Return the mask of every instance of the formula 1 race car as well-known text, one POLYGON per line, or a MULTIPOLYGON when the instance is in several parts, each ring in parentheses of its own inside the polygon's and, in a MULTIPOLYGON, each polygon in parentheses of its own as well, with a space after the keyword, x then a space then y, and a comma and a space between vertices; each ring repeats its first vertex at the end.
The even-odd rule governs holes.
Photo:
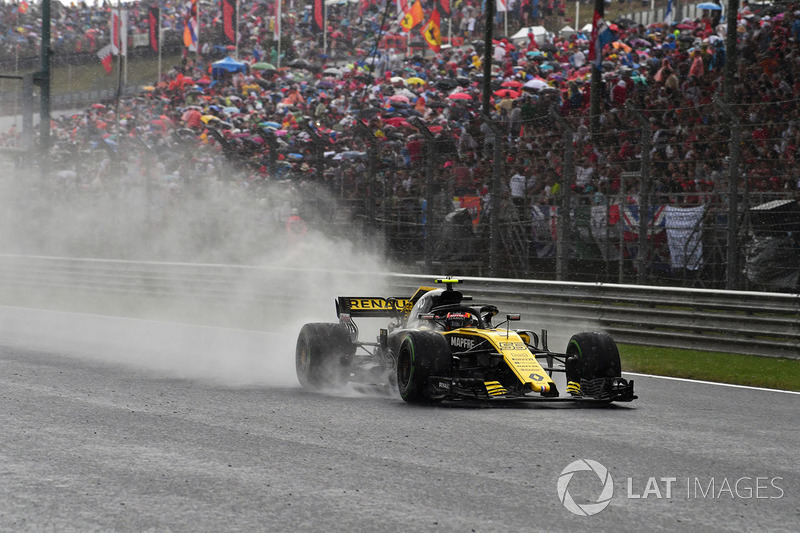
POLYGON ((619 352, 612 337, 603 331, 573 334, 564 353, 551 352, 547 346, 547 330, 542 330, 540 335, 531 331, 509 329, 511 323, 520 320, 520 315, 507 314, 501 322, 492 324, 499 310, 495 305, 472 305, 471 298, 452 288, 460 281, 448 278, 436 280, 447 288, 420 287, 411 298, 355 297, 337 297, 336 308, 339 323, 309 323, 302 326, 296 346, 296 369, 299 381, 304 388, 314 390, 329 390, 342 387, 350 382, 391 392, 395 389, 406 402, 427 403, 449 400, 496 401, 505 400, 570 401, 606 402, 634 400, 633 382, 622 378, 619 352), (387 317, 393 319, 386 329, 381 329, 376 342, 360 342, 355 317, 387 317), (566 396, 562 396, 552 378, 553 372, 566 372, 566 396))

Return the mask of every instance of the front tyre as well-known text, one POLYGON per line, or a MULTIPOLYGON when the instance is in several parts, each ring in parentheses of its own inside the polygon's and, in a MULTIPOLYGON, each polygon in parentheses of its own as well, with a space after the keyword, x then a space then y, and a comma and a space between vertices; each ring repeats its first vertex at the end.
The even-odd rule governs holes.
POLYGON ((347 383, 350 373, 350 365, 356 347, 351 340, 349 331, 343 325, 335 323, 310 323, 303 326, 298 337, 296 348, 296 371, 299 382, 305 388, 309 390, 319 390, 341 388, 347 383))
POLYGON ((617 390, 621 387, 625 388, 625 384, 621 377, 621 365, 619 353, 616 343, 608 333, 602 332, 584 332, 572 336, 567 346, 565 367, 566 365, 567 390, 574 394, 606 400, 618 396, 617 390))
POLYGON ((446 338, 442 334, 425 331, 409 331, 402 340, 398 354, 397 365, 397 384, 399 392, 403 400, 410 403, 426 403, 442 399, 432 396, 428 381, 431 376, 448 377, 452 375, 452 357, 449 345, 446 338))

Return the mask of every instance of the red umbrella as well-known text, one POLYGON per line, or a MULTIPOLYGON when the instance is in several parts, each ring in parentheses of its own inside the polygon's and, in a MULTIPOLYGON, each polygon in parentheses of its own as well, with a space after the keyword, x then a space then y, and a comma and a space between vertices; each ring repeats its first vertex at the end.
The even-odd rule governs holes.
POLYGON ((450 95, 448 97, 449 100, 472 100, 472 98, 469 94, 461 92, 457 92, 450 95))
POLYGON ((384 120, 385 123, 394 126, 400 126, 404 121, 405 123, 405 118, 403 117, 392 117, 384 120))
POLYGON ((507 80, 501 84, 501 87, 510 88, 519 88, 523 86, 523 83, 519 81, 515 80, 507 80))
POLYGON ((504 98, 515 98, 519 97, 520 92, 507 89, 500 89, 502 90, 495 91, 493 95, 498 96, 504 98))

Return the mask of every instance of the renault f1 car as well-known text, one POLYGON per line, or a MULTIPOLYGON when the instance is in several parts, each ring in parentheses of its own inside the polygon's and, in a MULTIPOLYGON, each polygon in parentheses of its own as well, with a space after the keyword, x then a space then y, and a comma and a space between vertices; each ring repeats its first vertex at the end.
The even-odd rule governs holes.
POLYGON ((564 353, 552 352, 547 345, 547 331, 536 332, 511 329, 510 325, 521 318, 516 314, 506 314, 503 320, 495 324, 499 308, 490 304, 472 304, 472 299, 453 288, 460 280, 447 278, 438 280, 446 288, 420 287, 411 298, 357 297, 338 297, 335 304, 339 323, 308 323, 301 328, 296 347, 296 372, 302 387, 313 390, 328 390, 341 387, 350 382, 391 391, 395 389, 406 403, 431 403, 445 400, 490 402, 503 400, 609 402, 628 402, 634 400, 633 382, 622 378, 619 352, 611 336, 603 332, 584 332, 572 336, 564 353), (375 342, 359 342, 359 331, 354 321, 358 317, 384 317, 392 319, 387 328, 381 329, 375 342), (554 372, 564 372, 566 376, 566 394, 562 395, 552 377, 554 372))

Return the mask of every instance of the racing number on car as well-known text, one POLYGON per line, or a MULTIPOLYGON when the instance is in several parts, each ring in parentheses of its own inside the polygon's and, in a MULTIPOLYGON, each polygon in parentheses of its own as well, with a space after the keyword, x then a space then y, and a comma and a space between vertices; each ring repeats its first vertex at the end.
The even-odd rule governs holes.
POLYGON ((533 373, 529 375, 530 378, 535 381, 541 381, 544 379, 543 376, 533 373))

